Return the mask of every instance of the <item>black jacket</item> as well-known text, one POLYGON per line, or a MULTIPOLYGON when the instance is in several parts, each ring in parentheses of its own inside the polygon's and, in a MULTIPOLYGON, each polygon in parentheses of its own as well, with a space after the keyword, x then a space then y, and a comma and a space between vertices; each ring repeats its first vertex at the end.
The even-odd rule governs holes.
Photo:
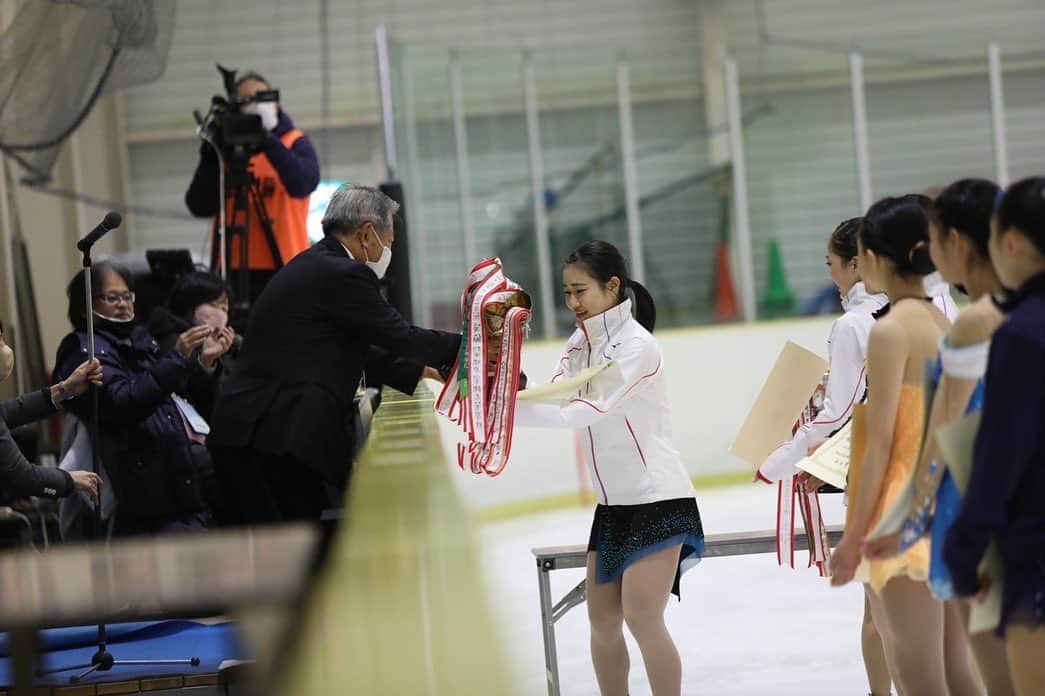
POLYGON ((36 466, 27 460, 15 442, 9 429, 46 418, 55 413, 56 409, 51 400, 49 389, 45 389, 20 396, 15 399, 0 403, 0 501, 4 502, 32 496, 54 499, 67 496, 73 492, 74 486, 71 476, 61 469, 36 466))
POLYGON ((1028 280, 1006 308, 1010 313, 991 338, 981 420, 975 443, 969 483, 958 514, 948 532, 942 556, 950 572, 955 592, 963 597, 979 591, 979 565, 990 541, 995 540, 1003 563, 1002 619, 997 630, 1002 633, 1012 613, 1025 606, 1045 611, 1045 272, 1028 280))
MULTIPOLYGON (((149 317, 146 327, 157 343, 161 354, 173 351, 181 334, 193 327, 191 324, 165 307, 155 307, 149 317)), ((211 388, 213 393, 207 399, 199 399, 197 395, 193 395, 192 402, 203 418, 209 422, 212 414, 211 410, 217 397, 217 391, 222 379, 226 374, 226 367, 229 353, 216 361, 215 369, 212 375, 211 388)))
POLYGON ((191 323, 162 306, 155 308, 150 315, 146 324, 147 330, 157 342, 161 353, 165 353, 174 349, 180 334, 192 328, 191 323))
MULTIPOLYGON (((148 528, 151 524, 175 519, 204 510, 199 481, 184 423, 170 395, 177 393, 193 403, 201 411, 208 408, 214 397, 212 378, 196 363, 173 351, 161 352, 157 343, 142 326, 136 326, 126 342, 105 331, 95 331, 95 353, 103 368, 103 382, 99 395, 100 458, 112 481, 118 502, 117 523, 122 532, 148 528)), ((71 333, 64 338, 57 352, 55 375, 59 380, 69 375, 87 356, 87 337, 85 333, 71 333)), ((62 404, 66 409, 85 421, 89 416, 89 402, 86 394, 62 404)))
POLYGON ((369 359, 381 382, 411 394, 426 364, 440 369, 450 365, 457 355, 461 335, 413 327, 407 323, 381 295, 377 277, 368 267, 351 259, 339 241, 329 236, 296 257, 274 276, 255 304, 234 372, 225 382, 214 413, 209 444, 225 447, 242 447, 273 455, 293 456, 332 486, 344 486, 351 465, 351 445, 344 425, 352 413, 353 397, 369 359))

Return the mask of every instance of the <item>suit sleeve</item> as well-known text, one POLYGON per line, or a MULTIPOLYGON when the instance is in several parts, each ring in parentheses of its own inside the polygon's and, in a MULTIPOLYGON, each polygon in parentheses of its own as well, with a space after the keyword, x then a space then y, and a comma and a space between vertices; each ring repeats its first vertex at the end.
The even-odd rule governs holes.
POLYGON ((459 334, 421 328, 408 324, 395 309, 381 296, 376 276, 366 267, 354 263, 354 267, 338 273, 336 286, 331 295, 335 300, 330 303, 329 310, 334 321, 340 328, 364 339, 396 358, 402 358, 436 368, 445 374, 447 368, 456 358, 461 338, 459 334))
POLYGON ((365 377, 367 386, 377 387, 387 385, 407 395, 413 394, 421 377, 424 366, 420 363, 406 359, 396 357, 377 347, 371 347, 365 367, 365 377))
POLYGON ((317 187, 320 176, 318 158, 313 145, 307 136, 302 135, 293 144, 289 150, 278 137, 270 136, 265 146, 265 153, 287 191, 294 198, 303 198, 309 196, 317 187))
POLYGON ((588 427, 597 423, 619 408, 649 384, 649 379, 658 373, 661 367, 661 358, 656 346, 640 339, 632 339, 620 347, 612 357, 613 365, 594 376, 584 394, 574 397, 563 403, 544 403, 521 401, 516 402, 515 424, 524 427, 562 427, 576 429, 588 427))
POLYGON ((1023 336, 998 333, 992 340, 980 427, 975 441, 973 464, 967 490, 957 517, 946 537, 943 553, 956 593, 964 596, 975 594, 979 590, 978 567, 990 537, 1006 525, 1006 508, 1032 461, 1042 419, 1042 390, 1045 385, 1045 357, 1039 347, 1023 336))
POLYGON ((777 481, 798 473, 797 462, 806 456, 809 447, 842 427, 850 418, 854 407, 862 396, 866 380, 865 362, 856 331, 851 325, 838 323, 832 333, 829 356, 830 371, 826 386, 824 403, 816 418, 802 425, 792 438, 773 451, 759 469, 760 474, 769 481, 777 481))
POLYGON ((34 496, 53 499, 68 496, 73 490, 73 481, 68 473, 56 468, 36 466, 28 461, 17 446, 6 422, 0 417, 0 490, 4 499, 8 500, 34 496))
POLYGON ((0 416, 6 423, 9 428, 14 428, 46 418, 56 413, 57 409, 51 399, 49 387, 40 390, 19 396, 11 400, 0 402, 0 416))

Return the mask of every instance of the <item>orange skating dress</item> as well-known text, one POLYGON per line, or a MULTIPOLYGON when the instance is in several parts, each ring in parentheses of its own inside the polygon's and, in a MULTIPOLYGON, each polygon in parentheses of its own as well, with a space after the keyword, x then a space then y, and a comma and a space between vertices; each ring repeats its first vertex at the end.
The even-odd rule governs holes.
MULTIPOLYGON (((925 424, 925 408, 923 387, 904 384, 902 388, 896 418, 890 455, 880 494, 867 529, 873 529, 900 495, 915 469, 920 452, 925 424)), ((879 592, 891 578, 903 575, 917 581, 925 581, 928 577, 930 553, 929 538, 921 539, 900 555, 884 560, 865 561, 866 579, 875 591, 879 592)))

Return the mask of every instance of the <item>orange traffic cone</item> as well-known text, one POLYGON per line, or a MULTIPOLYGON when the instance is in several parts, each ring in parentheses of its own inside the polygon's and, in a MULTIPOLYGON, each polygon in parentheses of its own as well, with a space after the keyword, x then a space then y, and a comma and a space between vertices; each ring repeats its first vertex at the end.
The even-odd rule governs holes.
POLYGON ((714 309, 715 318, 719 321, 728 321, 738 318, 739 312, 731 272, 727 245, 721 239, 717 244, 716 251, 714 309))

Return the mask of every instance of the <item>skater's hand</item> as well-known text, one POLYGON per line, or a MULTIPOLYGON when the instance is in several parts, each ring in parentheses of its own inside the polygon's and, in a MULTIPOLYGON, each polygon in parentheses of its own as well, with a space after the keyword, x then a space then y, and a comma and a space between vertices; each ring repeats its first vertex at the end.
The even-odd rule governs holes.
POLYGON ((424 366, 422 373, 422 378, 434 380, 440 383, 444 382, 443 378, 439 371, 434 368, 428 366, 424 366))
POLYGON ((854 539, 849 535, 843 535, 842 539, 832 552, 830 562, 831 576, 831 585, 837 587, 842 586, 853 580, 857 568, 861 560, 860 541, 854 539))
POLYGON ((203 344, 213 330, 211 326, 204 324, 205 325, 195 326, 187 330, 180 335, 176 344, 175 348, 177 352, 187 359, 191 357, 192 352, 203 344))
POLYGON ((817 491, 826 483, 808 472, 803 472, 798 473, 798 479, 797 483, 808 493, 817 491))
POLYGON ((900 552, 900 546, 901 532, 895 532, 864 543, 863 552, 868 559, 877 560, 883 560, 897 556, 900 552))
POLYGON ((83 471, 73 471, 69 475, 72 477, 75 489, 80 491, 86 494, 93 504, 97 505, 101 480, 99 476, 93 472, 83 471))
POLYGON ((986 601, 992 585, 992 579, 990 575, 984 572, 979 575, 979 591, 973 596, 972 600, 978 604, 982 604, 986 601))
POLYGON ((768 485, 772 485, 772 482, 763 475, 760 470, 756 470, 752 478, 752 482, 757 483, 762 483, 768 485))
POLYGON ((826 442, 828 438, 824 438, 809 446, 807 450, 807 456, 811 456, 813 454, 826 442))

